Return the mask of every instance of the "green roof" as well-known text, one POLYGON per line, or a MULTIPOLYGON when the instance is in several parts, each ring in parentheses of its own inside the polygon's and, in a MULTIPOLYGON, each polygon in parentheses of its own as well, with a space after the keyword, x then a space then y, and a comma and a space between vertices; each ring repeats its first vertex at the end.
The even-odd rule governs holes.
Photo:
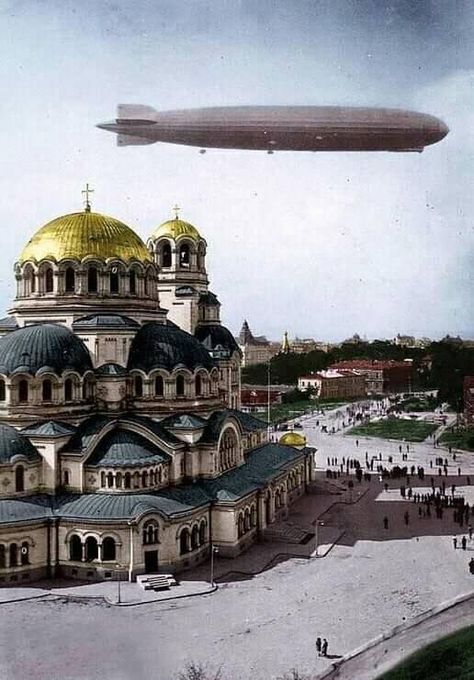
POLYGON ((141 465, 155 464, 165 462, 169 462, 170 456, 153 443, 141 435, 135 432, 117 427, 108 433, 101 439, 91 455, 85 463, 89 466, 108 466, 106 467, 141 465))

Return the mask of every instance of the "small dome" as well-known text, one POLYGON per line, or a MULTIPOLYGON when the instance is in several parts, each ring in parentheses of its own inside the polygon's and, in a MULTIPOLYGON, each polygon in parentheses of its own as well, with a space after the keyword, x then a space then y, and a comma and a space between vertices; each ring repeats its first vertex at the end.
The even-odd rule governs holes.
POLYGON ((147 373, 157 368, 162 368, 170 372, 176 367, 185 367, 192 371, 201 366, 209 370, 215 366, 209 354, 197 339, 173 324, 162 324, 155 322, 149 322, 140 328, 132 342, 127 366, 128 370, 139 369, 147 373))
POLYGON ((81 260, 88 256, 95 257, 105 261, 110 258, 117 258, 127 262, 133 260, 151 262, 151 256, 142 240, 131 228, 114 218, 91 212, 85 211, 61 216, 48 223, 37 231, 26 245, 19 259, 20 263, 30 260, 38 262, 44 259, 51 259, 57 262, 66 258, 81 260))
POLYGON ((66 327, 55 324, 41 324, 21 328, 0 338, 0 373, 8 374, 21 371, 34 375, 47 367, 56 374, 60 374, 65 370, 74 370, 83 375, 87 370, 92 370, 92 365, 89 353, 83 342, 66 327))
POLYGON ((306 446, 306 437, 298 432, 291 431, 284 434, 279 440, 279 444, 287 446, 300 447, 306 446))
POLYGON ((198 326, 195 331, 195 336, 204 347, 210 352, 225 352, 229 356, 236 352, 240 352, 239 348, 232 333, 225 327, 219 324, 203 324, 198 326))
POLYGON ((24 456, 31 462, 37 462, 41 461, 41 456, 37 450, 27 438, 14 428, 6 424, 0 424, 0 464, 9 463, 15 456, 20 455, 24 456))
POLYGON ((110 432, 101 440, 88 460, 85 465, 100 466, 146 465, 167 462, 170 460, 170 456, 154 444, 139 434, 131 431, 115 429, 110 432))
POLYGON ((150 237, 153 241, 163 237, 169 237, 174 240, 178 240, 181 237, 187 237, 195 241, 199 241, 201 237, 197 229, 189 223, 179 219, 174 219, 165 222, 154 230, 150 237))

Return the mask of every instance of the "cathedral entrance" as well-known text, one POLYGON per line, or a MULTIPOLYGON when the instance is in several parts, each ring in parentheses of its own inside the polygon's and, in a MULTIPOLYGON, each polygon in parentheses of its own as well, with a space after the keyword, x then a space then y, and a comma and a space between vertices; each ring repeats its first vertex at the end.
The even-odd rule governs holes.
POLYGON ((144 555, 145 559, 145 574, 154 573, 158 571, 158 550, 148 550, 150 551, 145 551, 144 555))

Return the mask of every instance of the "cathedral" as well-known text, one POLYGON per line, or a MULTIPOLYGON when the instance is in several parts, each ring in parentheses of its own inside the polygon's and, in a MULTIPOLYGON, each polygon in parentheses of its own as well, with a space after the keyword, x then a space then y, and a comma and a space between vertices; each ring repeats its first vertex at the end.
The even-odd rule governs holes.
POLYGON ((19 584, 45 577, 89 579, 127 578, 133 581, 138 574, 181 571, 208 559, 212 546, 217 546, 222 557, 234 557, 263 535, 268 525, 287 516, 290 505, 303 494, 314 477, 313 451, 300 434, 287 433, 278 444, 269 442, 266 423, 240 411, 240 383, 241 353, 232 333, 220 323, 220 302, 209 286, 206 264, 207 243, 195 227, 176 216, 153 230, 146 243, 130 228, 115 218, 92 212, 87 193, 85 210, 52 219, 32 236, 15 263, 16 296, 6 318, 0 320, 0 584, 19 584))

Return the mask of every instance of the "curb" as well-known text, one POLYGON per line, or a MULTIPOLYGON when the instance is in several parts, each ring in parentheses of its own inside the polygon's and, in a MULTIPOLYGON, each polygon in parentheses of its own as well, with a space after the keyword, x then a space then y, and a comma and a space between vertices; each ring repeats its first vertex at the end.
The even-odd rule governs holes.
POLYGON ((435 606, 416 616, 411 622, 396 625, 388 631, 377 636, 367 643, 357 648, 332 664, 330 668, 315 677, 314 680, 329 680, 337 678, 338 672, 345 663, 372 649, 382 642, 388 640, 400 633, 416 627, 431 618, 458 605, 468 601, 474 597, 474 590, 435 606))
POLYGON ((213 587, 205 591, 173 596, 164 598, 159 598, 151 600, 144 601, 128 602, 119 602, 111 600, 105 597, 103 598, 106 603, 113 606, 122 607, 130 607, 143 605, 157 603, 165 602, 193 597, 197 597, 202 595, 206 595, 218 591, 218 586, 216 583, 213 587))

